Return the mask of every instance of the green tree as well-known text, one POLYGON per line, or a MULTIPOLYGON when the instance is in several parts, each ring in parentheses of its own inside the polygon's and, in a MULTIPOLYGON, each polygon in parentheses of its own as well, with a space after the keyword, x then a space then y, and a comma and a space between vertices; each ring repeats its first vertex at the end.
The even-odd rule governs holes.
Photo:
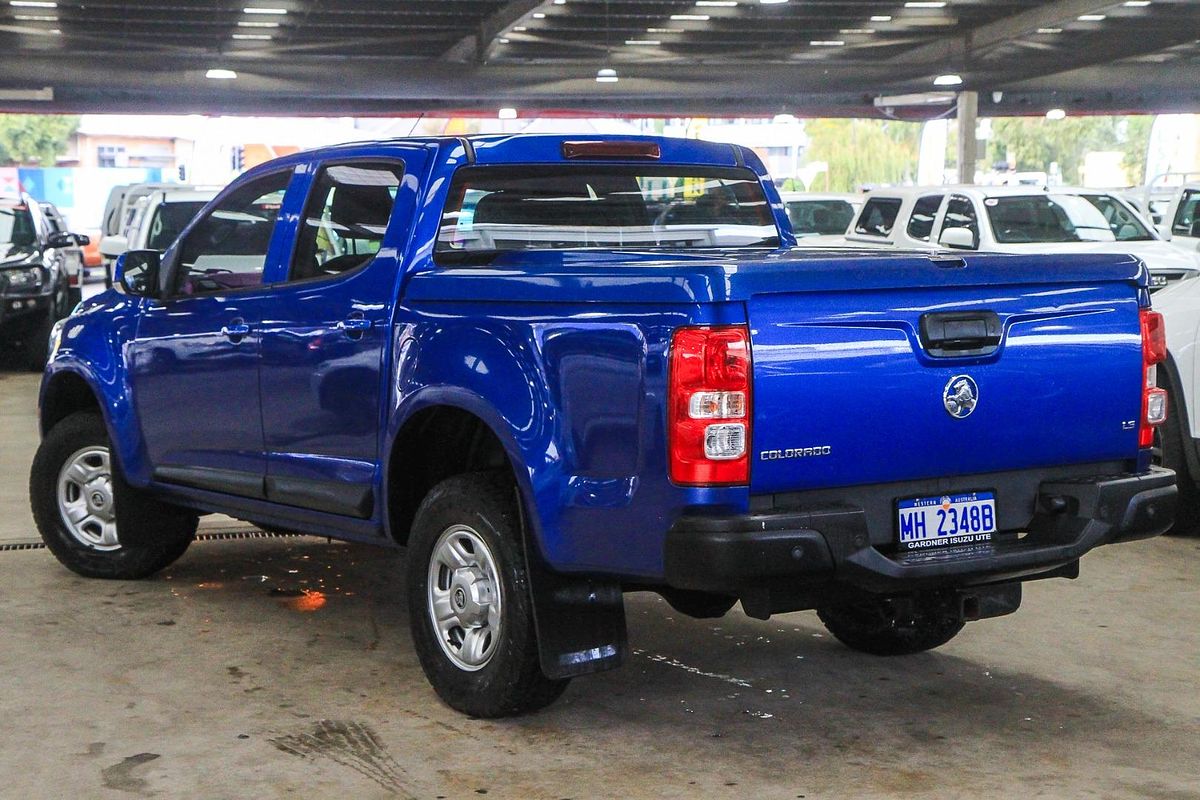
POLYGON ((69 140, 79 127, 79 117, 57 115, 0 114, 0 163, 32 164, 36 162, 40 166, 54 166, 58 155, 66 151, 69 140))
POLYGON ((818 119, 807 121, 805 127, 810 143, 805 155, 808 162, 826 162, 829 172, 816 178, 810 189, 830 191, 855 191, 865 183, 897 184, 915 180, 919 156, 921 125, 912 123, 863 119, 818 119))
POLYGON ((1143 179, 1145 157, 1154 118, 1147 116, 1091 116, 1052 120, 1041 117, 997 118, 992 121, 993 134, 988 143, 987 154, 989 164, 1013 159, 1017 171, 1048 171, 1051 162, 1058 162, 1065 183, 1077 183, 1081 180, 1080 168, 1087 153, 1094 151, 1118 151, 1124 153, 1123 162, 1132 183, 1140 183, 1143 179))

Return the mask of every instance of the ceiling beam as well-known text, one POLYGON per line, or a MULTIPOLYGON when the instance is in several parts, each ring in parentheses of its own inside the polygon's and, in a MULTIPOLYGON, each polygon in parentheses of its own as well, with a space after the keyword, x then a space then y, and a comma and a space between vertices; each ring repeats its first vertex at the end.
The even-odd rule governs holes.
POLYGON ((485 63, 490 57, 500 35, 517 22, 543 4, 544 0, 511 0, 480 22, 476 32, 462 38, 443 53, 441 57, 445 61, 458 62, 474 61, 478 63, 485 63))

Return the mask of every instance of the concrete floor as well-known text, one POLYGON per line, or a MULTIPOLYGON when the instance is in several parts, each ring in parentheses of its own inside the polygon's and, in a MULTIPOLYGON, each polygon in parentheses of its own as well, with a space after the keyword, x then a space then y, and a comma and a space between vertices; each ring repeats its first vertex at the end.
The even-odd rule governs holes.
MULTIPOLYGON (((466 719, 442 706, 426 684, 408 639, 400 554, 306 538, 199 542, 173 567, 151 580, 131 583, 88 581, 63 570, 45 550, 0 552, 0 798, 392 798, 879 798, 1200 798, 1200 540, 1167 538, 1103 549, 1085 558, 1082 578, 1030 584, 1018 615, 972 624, 950 644, 933 653, 891 660, 856 654, 833 642, 810 612, 759 622, 736 612, 717 622, 683 619, 652 594, 628 596, 632 656, 623 669, 575 681, 558 704, 535 716, 498 722, 466 719)), ((0 374, 0 503, 0 536, 13 540, 33 537, 24 489, 32 448, 33 376, 0 374)))

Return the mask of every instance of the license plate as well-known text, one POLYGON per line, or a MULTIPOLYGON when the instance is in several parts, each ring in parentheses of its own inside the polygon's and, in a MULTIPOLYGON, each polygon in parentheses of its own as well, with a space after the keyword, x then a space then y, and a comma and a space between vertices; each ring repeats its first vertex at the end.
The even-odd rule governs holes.
POLYGON ((995 498, 992 492, 973 492, 931 497, 914 498, 898 501, 897 533, 899 546, 906 550, 924 549, 952 545, 969 544, 990 541, 996 528, 995 498))

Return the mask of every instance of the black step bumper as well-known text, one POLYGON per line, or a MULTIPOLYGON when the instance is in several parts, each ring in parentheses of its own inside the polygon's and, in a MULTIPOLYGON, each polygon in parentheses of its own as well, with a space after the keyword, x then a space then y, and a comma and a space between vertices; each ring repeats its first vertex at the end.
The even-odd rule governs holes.
POLYGON ((893 534, 869 531, 868 514, 860 507, 830 503, 819 507, 722 517, 682 516, 667 534, 664 555, 666 584, 679 588, 736 594, 768 584, 815 588, 833 583, 879 593, 900 592, 937 586, 966 586, 1035 578, 1069 567, 1088 551, 1100 545, 1153 537, 1167 530, 1174 520, 1177 495, 1174 471, 1154 467, 1147 473, 1048 480, 1039 484, 1034 513, 1024 530, 1001 532, 993 542, 896 553, 890 545, 893 534))

